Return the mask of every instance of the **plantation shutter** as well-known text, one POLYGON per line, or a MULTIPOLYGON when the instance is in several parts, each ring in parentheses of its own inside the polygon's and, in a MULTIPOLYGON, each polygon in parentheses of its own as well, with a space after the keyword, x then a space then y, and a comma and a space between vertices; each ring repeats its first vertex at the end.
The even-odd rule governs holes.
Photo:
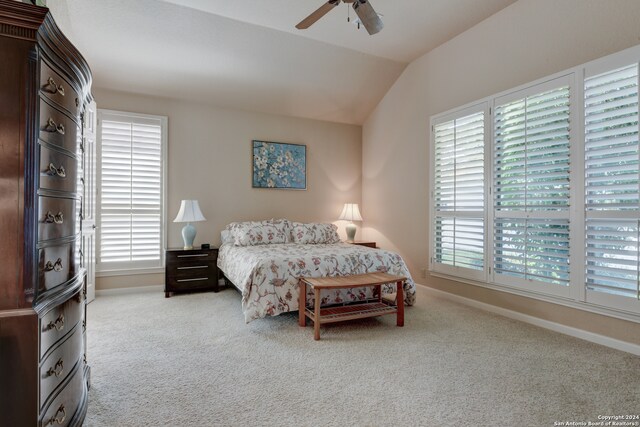
POLYGON ((530 282, 546 285, 559 285, 567 289, 562 290, 546 287, 551 293, 564 294, 568 292, 569 278, 569 245, 570 161, 570 89, 567 79, 561 79, 497 100, 494 118, 493 196, 494 208, 494 272, 496 282, 525 285, 530 282))
POLYGON ((640 300, 640 154, 638 138, 638 116, 639 112, 638 93, 638 64, 633 64, 585 78, 585 197, 586 219, 586 281, 587 297, 589 301, 606 304, 611 296, 640 300))
POLYGON ((162 186, 163 128, 161 119, 114 113, 102 113, 99 124, 101 135, 100 153, 99 236, 98 269, 105 270, 162 267, 163 233, 163 190, 162 186))
POLYGON ((434 124, 433 131, 435 166, 433 194, 434 217, 433 267, 435 271, 451 272, 450 268, 456 268, 456 273, 471 276, 478 276, 478 272, 484 274, 485 220, 485 182, 484 178, 485 114, 483 105, 481 111, 465 111, 458 117, 434 124), (467 273, 459 271, 460 268, 477 271, 467 273))

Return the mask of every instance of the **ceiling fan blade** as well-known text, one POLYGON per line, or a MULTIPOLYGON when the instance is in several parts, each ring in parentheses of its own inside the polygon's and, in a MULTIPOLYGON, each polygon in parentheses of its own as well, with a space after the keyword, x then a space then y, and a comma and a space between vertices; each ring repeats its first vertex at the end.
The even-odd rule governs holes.
POLYGON ((298 24, 296 26, 297 29, 306 29, 308 28, 317 21, 334 8, 340 3, 340 0, 330 0, 304 19, 298 24))
POLYGON ((353 8, 363 25, 370 35, 378 33, 384 26, 380 18, 371 5, 368 0, 357 0, 353 2, 353 8))

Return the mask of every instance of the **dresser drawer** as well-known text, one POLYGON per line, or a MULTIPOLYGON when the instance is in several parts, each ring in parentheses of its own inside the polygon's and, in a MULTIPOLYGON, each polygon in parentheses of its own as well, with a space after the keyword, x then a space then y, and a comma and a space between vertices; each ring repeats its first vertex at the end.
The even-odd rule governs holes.
POLYGON ((51 349, 51 347, 55 344, 78 324, 83 317, 84 307, 84 297, 81 289, 76 294, 63 303, 55 307, 41 317, 39 329, 40 331, 40 359, 51 349))
POLYGON ((79 179, 77 175, 78 164, 76 159, 70 156, 51 150, 44 146, 40 146, 40 188, 45 189, 69 192, 76 192, 79 179))
POLYGON ((69 374, 83 355, 83 341, 82 324, 77 324, 71 334, 65 338, 51 354, 41 363, 40 370, 40 407, 44 406, 53 391, 69 374))
POLYGON ((39 262, 38 266, 39 286, 39 292, 43 292, 50 290, 75 277, 78 272, 79 266, 79 242, 78 240, 69 243, 42 248, 38 250, 39 262))
POLYGON ((48 197, 40 196, 39 201, 38 230, 38 240, 41 241, 73 236, 80 232, 80 223, 76 207, 78 203, 75 199, 48 197))
POLYGON ((74 154, 78 153, 80 140, 78 137, 82 133, 77 123, 57 108, 47 103, 45 98, 40 98, 40 114, 39 135, 40 139, 49 143, 60 147, 74 154))
POLYGON ((62 390, 48 406, 43 412, 40 422, 40 427, 60 426, 64 427, 69 425, 86 393, 84 389, 86 388, 86 384, 84 380, 82 365, 79 365, 73 373, 70 379, 65 384, 62 390))
POLYGON ((79 111, 80 104, 80 99, 77 93, 66 80, 62 78, 60 74, 52 69, 46 62, 41 61, 40 78, 40 90, 43 95, 53 102, 67 110, 73 116, 77 116, 79 111))

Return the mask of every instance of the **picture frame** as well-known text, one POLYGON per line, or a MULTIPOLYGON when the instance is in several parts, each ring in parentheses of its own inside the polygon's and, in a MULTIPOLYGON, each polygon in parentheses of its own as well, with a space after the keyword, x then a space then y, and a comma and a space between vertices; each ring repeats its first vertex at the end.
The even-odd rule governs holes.
POLYGON ((259 188, 299 190, 306 190, 307 186, 306 169, 306 145, 256 140, 252 140, 252 188, 259 188))

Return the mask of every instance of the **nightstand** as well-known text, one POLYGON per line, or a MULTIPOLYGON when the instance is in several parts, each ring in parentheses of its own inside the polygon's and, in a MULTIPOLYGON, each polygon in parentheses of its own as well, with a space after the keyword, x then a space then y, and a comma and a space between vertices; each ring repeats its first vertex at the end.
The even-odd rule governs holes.
POLYGON ((194 249, 190 250, 176 249, 166 249, 166 256, 165 281, 165 297, 168 298, 172 292, 187 292, 205 290, 212 290, 218 293, 218 279, 219 275, 217 265, 218 248, 211 248, 209 249, 194 249))
POLYGON ((353 241, 355 242, 347 242, 356 245, 368 247, 373 248, 377 248, 377 246, 376 242, 357 241, 353 241))

